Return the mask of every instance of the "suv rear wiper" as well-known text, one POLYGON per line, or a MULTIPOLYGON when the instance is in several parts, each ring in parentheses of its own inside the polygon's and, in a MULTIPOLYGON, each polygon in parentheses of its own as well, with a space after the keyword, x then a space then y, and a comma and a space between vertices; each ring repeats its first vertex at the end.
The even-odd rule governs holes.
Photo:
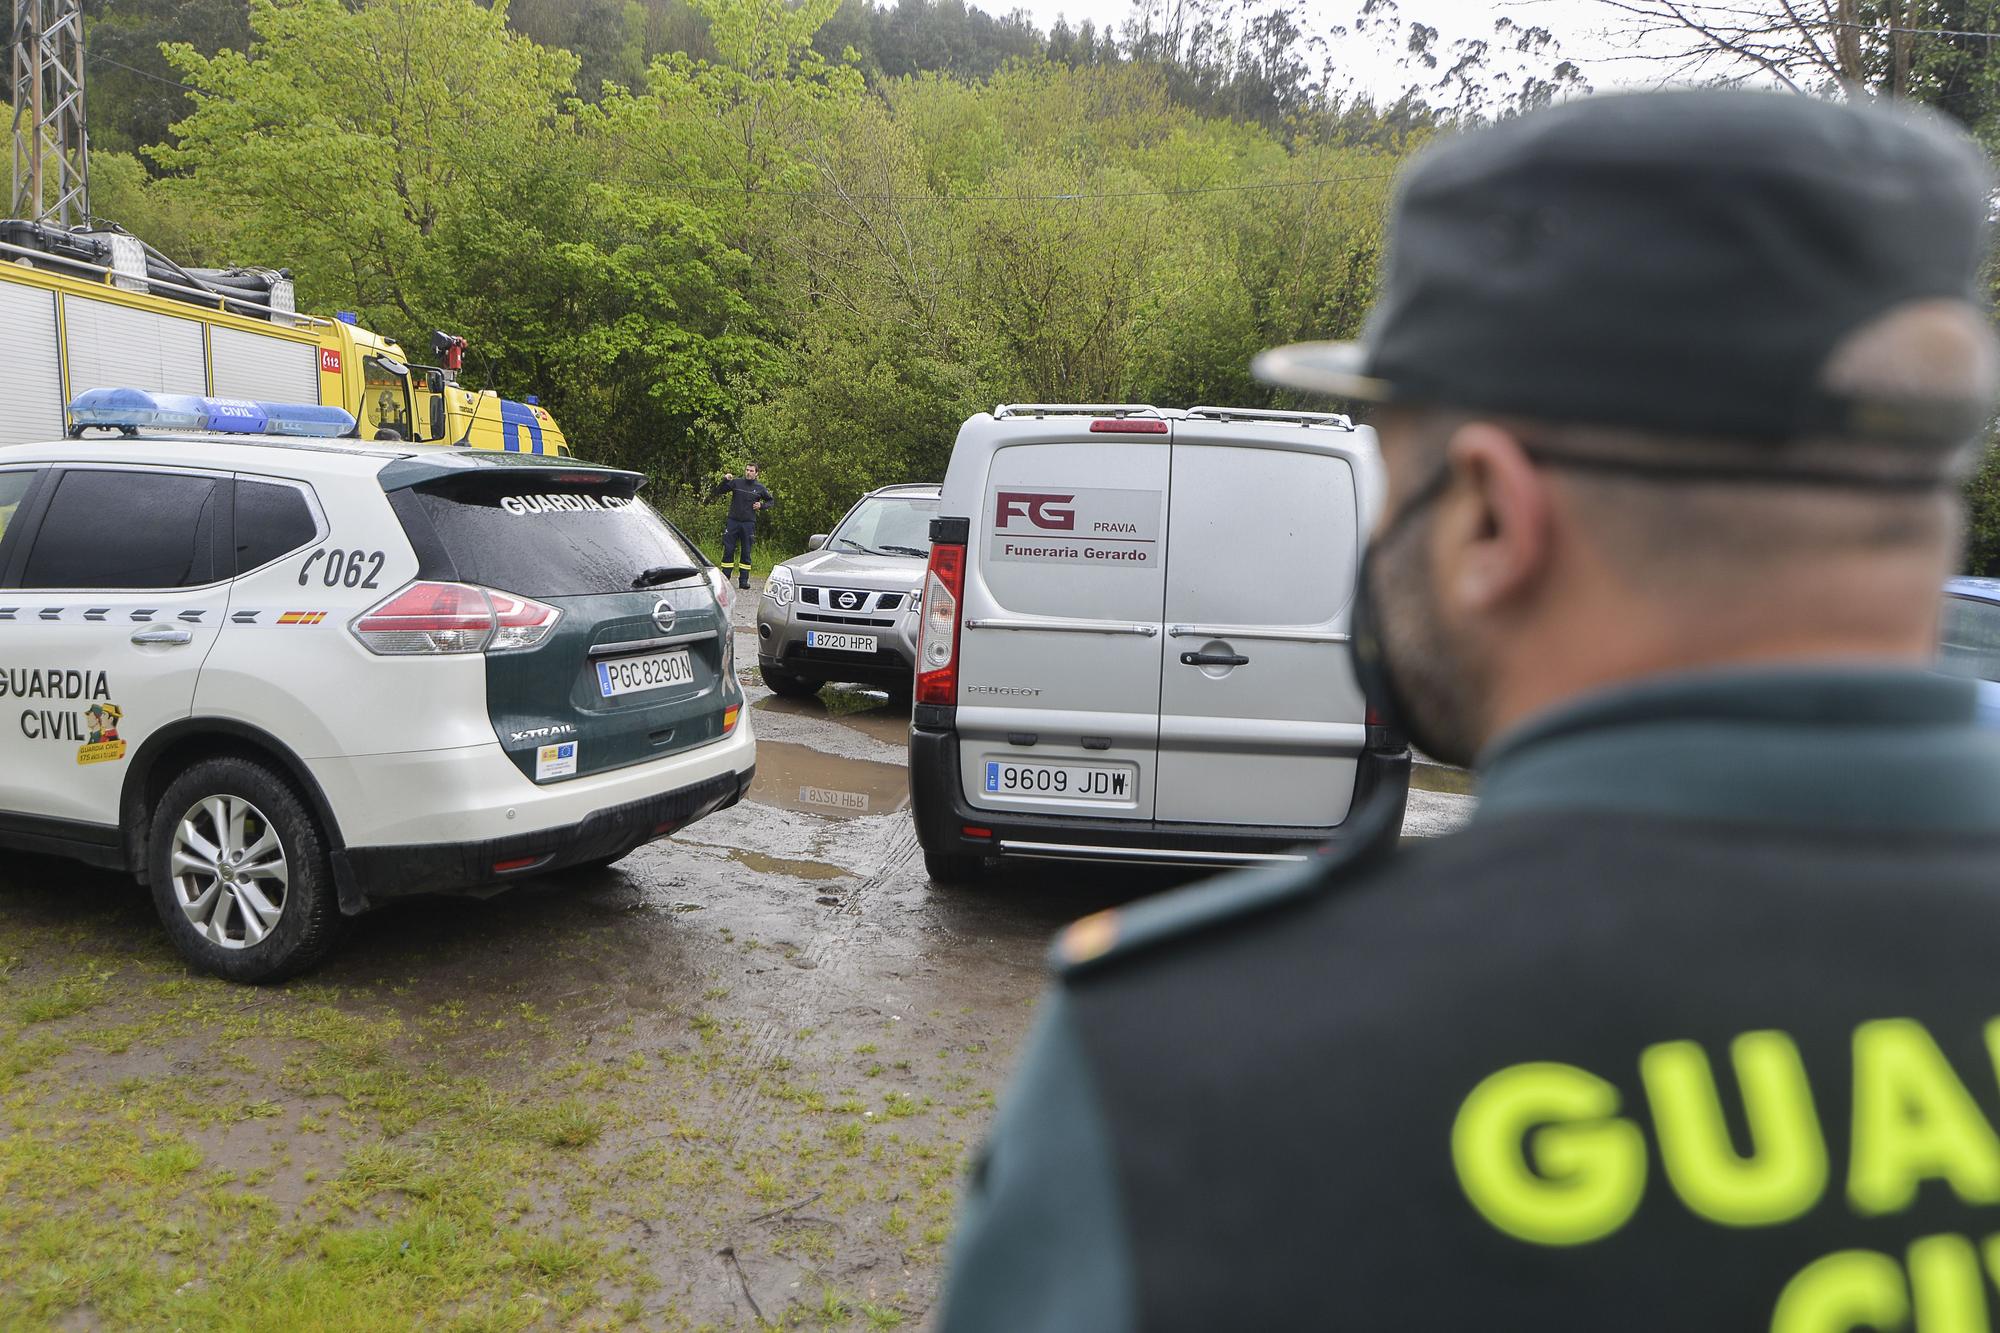
POLYGON ((663 565, 647 569, 633 579, 631 586, 636 589, 647 588, 696 576, 701 572, 697 567, 689 565, 663 565))

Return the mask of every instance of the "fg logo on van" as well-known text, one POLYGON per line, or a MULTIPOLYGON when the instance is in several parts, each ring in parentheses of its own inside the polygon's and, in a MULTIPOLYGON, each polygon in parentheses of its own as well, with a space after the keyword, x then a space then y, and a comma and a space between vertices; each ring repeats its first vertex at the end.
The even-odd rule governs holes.
POLYGON ((1075 494, 1056 494, 998 491, 996 495, 995 527, 1007 528, 1011 517, 1023 517, 1038 528, 1055 531, 1070 531, 1075 529, 1076 516, 1074 509, 1050 507, 1070 504, 1075 494))

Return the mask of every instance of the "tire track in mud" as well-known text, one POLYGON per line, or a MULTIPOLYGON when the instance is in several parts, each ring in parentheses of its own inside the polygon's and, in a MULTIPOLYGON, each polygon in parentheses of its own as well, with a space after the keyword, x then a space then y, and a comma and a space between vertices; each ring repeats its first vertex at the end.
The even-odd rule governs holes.
POLYGON ((913 823, 906 822, 875 871, 845 896, 840 906, 825 908, 821 926, 806 948, 786 961, 785 968, 793 974, 776 1000, 778 1011, 755 1025, 742 1053, 736 1088, 725 1109, 728 1137, 717 1146, 733 1156, 748 1126, 759 1121, 754 1112, 765 1080, 775 1069, 802 1027, 819 1025, 814 1019, 826 1015, 825 1001, 835 989, 833 965, 856 944, 856 931, 881 889, 918 857, 919 846, 913 823))

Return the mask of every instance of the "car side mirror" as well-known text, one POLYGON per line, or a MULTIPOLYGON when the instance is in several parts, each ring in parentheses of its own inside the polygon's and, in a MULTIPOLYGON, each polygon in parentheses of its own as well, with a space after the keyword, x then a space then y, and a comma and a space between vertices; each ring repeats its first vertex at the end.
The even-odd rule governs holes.
POLYGON ((807 550, 814 551, 824 548, 829 536, 823 533, 813 535, 808 539, 807 550))

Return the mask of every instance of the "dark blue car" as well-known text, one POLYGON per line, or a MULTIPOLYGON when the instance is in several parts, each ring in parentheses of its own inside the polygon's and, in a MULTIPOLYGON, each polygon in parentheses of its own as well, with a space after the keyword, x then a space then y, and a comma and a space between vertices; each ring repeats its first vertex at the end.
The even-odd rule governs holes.
POLYGON ((2000 726, 2000 579, 1967 577, 1951 578, 1945 586, 1941 619, 1939 665, 1944 672, 1982 681, 1981 714, 1989 725, 2000 726))

